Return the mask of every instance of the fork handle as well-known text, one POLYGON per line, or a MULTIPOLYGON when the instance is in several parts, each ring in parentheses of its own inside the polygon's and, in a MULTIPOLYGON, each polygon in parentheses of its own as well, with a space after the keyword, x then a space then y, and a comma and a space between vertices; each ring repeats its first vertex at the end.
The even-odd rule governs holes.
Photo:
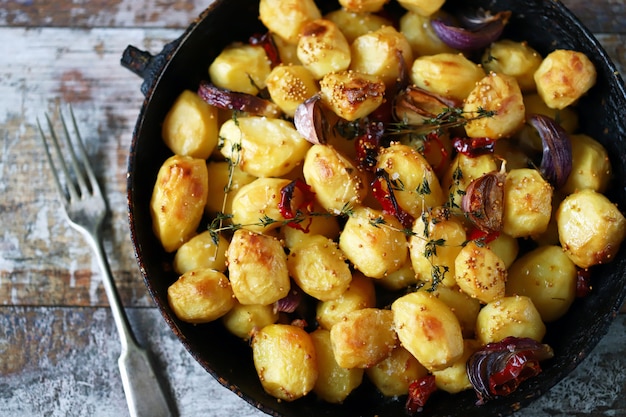
POLYGON ((111 270, 101 240, 88 235, 88 240, 93 247, 103 276, 103 282, 115 322, 120 338, 122 348, 118 363, 126 399, 131 417, 174 417, 173 412, 164 390, 155 374, 153 365, 146 351, 138 344, 132 331, 113 280, 111 270))

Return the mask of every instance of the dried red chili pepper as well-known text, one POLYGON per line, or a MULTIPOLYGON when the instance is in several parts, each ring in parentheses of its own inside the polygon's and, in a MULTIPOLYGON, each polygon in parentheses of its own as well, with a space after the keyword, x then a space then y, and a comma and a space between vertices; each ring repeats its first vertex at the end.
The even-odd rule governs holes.
POLYGON ((267 56, 270 61, 272 68, 280 64, 281 60, 278 49, 274 40, 270 33, 268 32, 262 34, 257 33, 251 36, 248 41, 250 45, 262 46, 265 51, 267 56))
MULTIPOLYGON (((278 206, 280 214, 286 219, 296 219, 297 216, 302 213, 310 213, 313 209, 315 198, 315 193, 311 190, 310 186, 301 179, 295 179, 283 187, 280 192, 281 196, 278 206), (303 199, 301 203, 298 206, 294 208, 292 203, 296 188, 301 192, 303 199)), ((311 217, 306 227, 303 227, 301 223, 301 219, 292 222, 288 222, 287 225, 288 226, 308 233, 311 222, 311 217)))
POLYGON ((415 381, 414 381, 409 385, 408 396, 406 403, 406 409, 408 413, 413 414, 419 412, 421 412, 431 394, 437 390, 434 375, 427 375, 415 381))
POLYGON ((476 157, 487 154, 493 153, 496 141, 493 139, 485 137, 475 138, 462 138, 458 137, 453 139, 453 145, 457 152, 461 153, 469 157, 476 157))
POLYGON ((355 143, 357 158, 357 163, 360 168, 370 172, 374 171, 377 161, 379 150, 384 132, 384 124, 381 122, 370 122, 364 125, 365 132, 356 138, 355 143))
POLYGON ((376 171, 376 177, 372 184, 372 189, 373 195, 381 204, 384 213, 395 216, 405 228, 410 228, 414 222, 414 218, 407 212, 400 207, 395 196, 393 188, 393 183, 386 171, 380 169, 376 171))
POLYGON ((472 228, 467 235, 467 241, 474 241, 479 240, 484 243, 487 244, 495 240, 500 236, 500 232, 490 232, 484 231, 478 228, 472 228))

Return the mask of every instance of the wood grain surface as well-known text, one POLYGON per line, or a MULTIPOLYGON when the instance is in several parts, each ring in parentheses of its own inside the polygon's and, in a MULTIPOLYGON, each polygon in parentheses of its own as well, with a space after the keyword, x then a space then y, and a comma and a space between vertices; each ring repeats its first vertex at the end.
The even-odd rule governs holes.
MULTIPOLYGON (((105 245, 117 285, 139 339, 153 351, 182 416, 258 416, 263 415, 213 380, 178 343, 155 309, 137 268, 127 226, 126 197, 126 176, 128 147, 143 98, 140 92, 141 79, 119 65, 121 54, 128 44, 158 53, 164 44, 176 38, 210 1, 167 0, 0 0, 0 249, 0 416, 119 416, 128 415, 116 365, 119 344, 97 266, 89 248, 63 218, 38 136, 37 123, 48 112, 58 124, 57 111, 67 112, 66 103, 71 103, 112 212, 105 223, 105 245)), ((621 314, 596 350, 572 375, 518 416, 626 416, 626 339, 626 318, 621 314)), ((626 67, 626 0, 565 0, 566 4, 595 34, 623 74, 626 67)))

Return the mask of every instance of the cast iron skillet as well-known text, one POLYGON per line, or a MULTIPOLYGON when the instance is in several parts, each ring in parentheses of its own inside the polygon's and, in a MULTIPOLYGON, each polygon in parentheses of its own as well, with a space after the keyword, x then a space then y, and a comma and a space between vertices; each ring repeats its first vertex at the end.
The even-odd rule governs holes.
MULTIPOLYGON (((170 153, 161 140, 160 130, 162 120, 175 99, 183 89, 195 90, 200 80, 206 79, 208 65, 225 45, 234 40, 245 40, 253 33, 262 30, 258 17, 258 0, 216 0, 187 30, 181 37, 165 47, 161 53, 154 56, 131 47, 125 51, 122 63, 144 78, 142 90, 146 98, 139 115, 130 149, 127 186, 130 229, 138 263, 149 291, 167 323, 194 358, 223 385, 235 392, 249 403, 274 416, 320 417, 377 416, 384 417, 405 415, 403 397, 397 400, 383 399, 370 384, 365 383, 342 405, 333 405, 317 401, 313 395, 291 403, 278 401, 264 393, 253 367, 250 347, 225 331, 219 322, 194 326, 179 321, 168 306, 167 287, 177 278, 171 268, 172 256, 165 253, 152 232, 149 203, 158 168, 170 153)), ((513 17, 503 37, 527 41, 543 54, 558 48, 578 50, 586 54, 598 69, 598 84, 580 102, 581 130, 603 143, 612 157, 615 177, 609 196, 623 211, 626 206, 626 94, 622 79, 597 41, 589 32, 560 2, 553 0, 449 0, 447 7, 456 7, 454 3, 493 10, 512 10, 513 17)), ((548 326, 546 341, 554 348, 555 358, 543 364, 544 373, 524 384, 510 396, 477 407, 475 394, 470 390, 453 396, 438 391, 431 397, 422 416, 451 416, 482 417, 511 414, 548 390, 576 367, 587 355, 605 333, 626 295, 626 244, 612 263, 593 268, 593 292, 586 298, 577 300, 564 318, 548 326)), ((323 11, 336 2, 319 1, 323 11)))

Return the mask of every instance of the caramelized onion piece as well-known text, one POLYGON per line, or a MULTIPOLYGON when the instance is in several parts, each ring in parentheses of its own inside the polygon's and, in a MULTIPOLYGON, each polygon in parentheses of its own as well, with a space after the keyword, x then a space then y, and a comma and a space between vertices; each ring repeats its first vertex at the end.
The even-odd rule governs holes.
POLYGON ((457 25, 447 20, 441 19, 433 19, 431 23, 435 32, 444 43, 453 48, 463 51, 471 51, 480 49, 486 47, 499 38, 511 15, 511 11, 503 11, 495 14, 481 9, 476 16, 468 16, 460 18, 461 24, 457 25))
POLYGON ((442 113, 448 108, 460 107, 461 103, 449 98, 434 94, 418 87, 414 85, 410 85, 398 93, 395 97, 393 109, 393 115, 396 120, 411 125, 417 125, 422 124, 442 113))
POLYGON ((330 129, 323 103, 319 94, 315 94, 297 107, 294 116, 294 124, 298 132, 308 141, 314 144, 327 144, 329 132, 330 129))
POLYGON ((547 116, 538 114, 534 114, 529 117, 529 122, 537 131, 542 141, 543 153, 540 170, 545 179, 553 185, 558 188, 565 184, 572 170, 572 153, 571 142, 567 133, 555 120, 547 116))
POLYGON ((302 301, 303 296, 301 291, 292 281, 290 290, 288 294, 283 298, 277 301, 274 306, 277 312, 292 313, 296 311, 302 301))
POLYGON ((469 379, 478 397, 477 405, 482 405, 487 401, 500 396, 505 396, 515 391, 522 382, 541 373, 539 362, 553 357, 553 351, 551 347, 529 338, 507 337, 499 342, 491 343, 471 355, 467 363, 466 368, 469 379))
POLYGON ((502 229, 503 219, 503 209, 505 172, 502 170, 487 173, 478 178, 474 179, 468 186, 462 199, 462 209, 475 226, 482 231, 488 233, 493 233, 498 232, 502 229))
POLYGON ((271 117, 275 118, 280 117, 281 113, 280 108, 271 101, 249 94, 237 92, 221 89, 206 81, 201 81, 197 92, 200 97, 209 104, 221 109, 245 112, 253 115, 271 117))

